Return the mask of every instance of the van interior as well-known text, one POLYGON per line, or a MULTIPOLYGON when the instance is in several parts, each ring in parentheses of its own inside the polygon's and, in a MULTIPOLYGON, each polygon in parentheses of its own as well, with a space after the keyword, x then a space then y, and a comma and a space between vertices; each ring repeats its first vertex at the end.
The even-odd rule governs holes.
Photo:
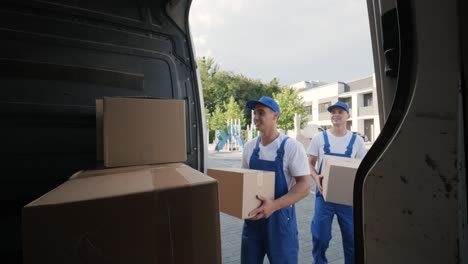
MULTIPOLYGON (((3 263, 22 263, 21 212, 23 206, 64 182, 76 171, 102 166, 96 160, 96 144, 95 99, 107 96, 144 96, 185 100, 187 165, 202 172, 206 171, 206 141, 202 91, 188 23, 191 0, 148 0, 88 1, 55 0, 39 1, 8 0, 0 2, 0 79, 2 90, 0 105, 1 136, 4 140, 0 152, 1 157, 0 200, 3 215, 0 219, 0 247, 3 263)), ((466 166, 467 123, 468 37, 467 1, 367 0, 382 131, 358 169, 354 188, 356 263, 468 263, 467 185, 466 166)))

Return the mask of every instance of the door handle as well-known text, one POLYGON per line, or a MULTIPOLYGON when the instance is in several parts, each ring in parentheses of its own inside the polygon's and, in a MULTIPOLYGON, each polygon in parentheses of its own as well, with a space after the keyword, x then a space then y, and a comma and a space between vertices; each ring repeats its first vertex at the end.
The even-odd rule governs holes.
POLYGON ((384 71, 386 76, 393 77, 397 77, 398 73, 400 52, 399 47, 399 30, 397 12, 396 8, 393 8, 383 14, 381 17, 383 40, 383 45, 385 61, 385 67, 384 71))

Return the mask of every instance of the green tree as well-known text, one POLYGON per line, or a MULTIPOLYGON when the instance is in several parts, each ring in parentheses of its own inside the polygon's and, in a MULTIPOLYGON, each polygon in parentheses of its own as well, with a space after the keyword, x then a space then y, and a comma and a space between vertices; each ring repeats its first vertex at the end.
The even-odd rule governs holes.
POLYGON ((200 58, 197 58, 197 63, 201 79, 202 86, 202 90, 204 95, 205 106, 209 113, 213 113, 215 109, 215 104, 213 104, 213 101, 216 96, 212 91, 216 89, 214 86, 214 80, 219 70, 219 66, 215 62, 213 58, 209 57, 204 57, 200 58))
POLYGON ((200 57, 202 58, 197 58, 197 63, 201 77, 202 81, 206 81, 210 79, 217 73, 219 69, 219 65, 215 63, 214 59, 211 57, 200 57))
POLYGON ((215 134, 215 131, 210 129, 211 116, 212 116, 211 114, 205 106, 204 112, 205 110, 205 119, 207 123, 208 134, 208 138, 209 142, 213 142, 215 134))
POLYGON ((245 126, 245 124, 251 122, 251 115, 249 110, 245 108, 245 103, 251 99, 257 99, 264 95, 271 96, 275 93, 279 92, 280 88, 278 80, 275 78, 267 84, 263 83, 259 80, 255 80, 240 74, 236 74, 232 72, 221 70, 212 57, 203 58, 197 58, 197 63, 199 68, 202 84, 202 89, 207 113, 213 114, 218 106, 223 111, 227 111, 226 107, 229 103, 230 98, 233 97, 235 101, 243 112, 242 125, 245 126))
POLYGON ((296 113, 301 116, 301 120, 300 125, 302 129, 307 123, 308 119, 305 113, 304 105, 302 99, 299 95, 294 89, 287 87, 283 87, 279 93, 274 94, 273 98, 277 101, 280 107, 281 111, 280 117, 278 121, 278 127, 286 131, 294 129, 294 114, 296 113))
POLYGON ((205 106, 204 110, 205 114, 205 119, 208 123, 211 117, 211 114, 207 108, 205 106))
POLYGON ((233 119, 235 120, 240 119, 241 125, 242 126, 246 125, 245 124, 244 110, 243 112, 243 110, 235 100, 233 96, 232 96, 229 98, 229 102, 224 104, 224 108, 226 109, 225 116, 226 120, 233 119))
POLYGON ((220 106, 216 106, 215 110, 211 115, 209 122, 209 129, 215 131, 221 128, 226 124, 226 120, 225 115, 223 111, 220 106))

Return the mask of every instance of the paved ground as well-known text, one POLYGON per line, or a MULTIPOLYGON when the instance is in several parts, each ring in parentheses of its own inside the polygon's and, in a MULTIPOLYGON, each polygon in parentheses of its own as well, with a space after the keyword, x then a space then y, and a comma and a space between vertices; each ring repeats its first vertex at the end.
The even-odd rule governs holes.
MULTIPOLYGON (((237 218, 221 213, 220 219, 221 224, 222 257, 223 263, 230 264, 240 263, 240 256, 241 234, 243 221, 237 218)), ((310 228, 311 219, 314 211, 315 193, 310 193, 307 197, 296 204, 296 210, 299 233, 299 246, 300 248, 299 263, 312 263, 312 259, 311 254, 312 246, 310 228)), ((207 168, 220 167, 241 167, 241 152, 217 152, 209 151, 207 168)), ((333 239, 330 243, 330 247, 327 252, 327 257, 330 264, 339 264, 344 263, 341 234, 335 217, 332 230, 333 239)), ((315 184, 312 182, 311 190, 315 191, 315 184)), ((266 257, 264 263, 269 263, 266 257)))

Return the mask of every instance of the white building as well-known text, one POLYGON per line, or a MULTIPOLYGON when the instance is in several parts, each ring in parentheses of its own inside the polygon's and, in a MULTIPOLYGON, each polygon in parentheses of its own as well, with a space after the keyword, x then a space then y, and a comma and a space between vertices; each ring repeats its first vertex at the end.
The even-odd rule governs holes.
POLYGON ((302 81, 288 86, 295 89, 296 90, 300 90, 317 87, 323 85, 327 84, 328 83, 321 81, 318 80, 314 81, 302 81))
POLYGON ((298 91, 303 98, 305 105, 306 112, 309 116, 309 124, 315 124, 327 129, 331 127, 330 118, 330 114, 327 110, 328 107, 338 101, 342 101, 348 104, 350 108, 350 118, 347 124, 348 129, 366 136, 369 141, 374 142, 380 131, 380 126, 376 94, 375 76, 373 75, 368 77, 347 82, 339 82, 324 84, 316 86, 306 84, 310 82, 300 82, 290 86, 298 91), (301 88, 301 83, 305 84, 301 88))

